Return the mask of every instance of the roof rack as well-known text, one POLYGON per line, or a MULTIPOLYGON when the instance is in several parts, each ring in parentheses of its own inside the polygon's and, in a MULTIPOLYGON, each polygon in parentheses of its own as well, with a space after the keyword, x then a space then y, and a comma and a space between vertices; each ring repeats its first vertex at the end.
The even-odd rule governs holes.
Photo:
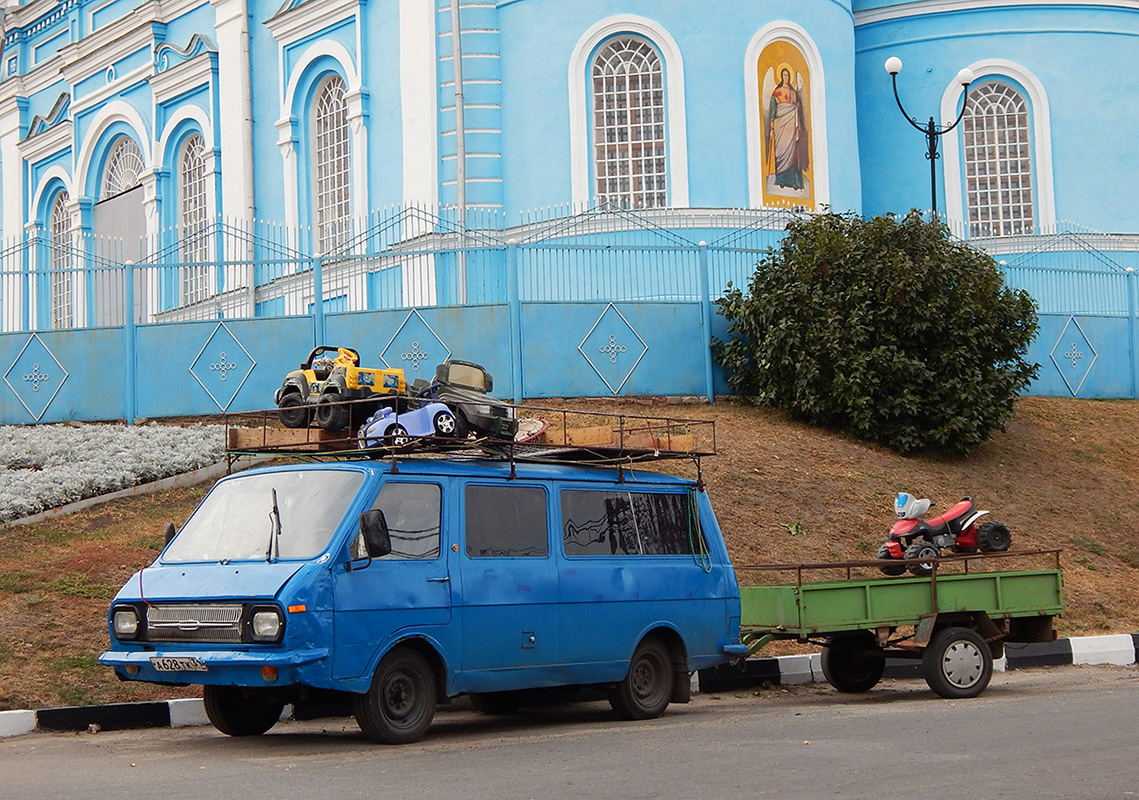
MULTIPOLYGON (((230 413, 225 416, 227 447, 230 466, 240 457, 273 455, 323 459, 336 459, 428 457, 504 460, 512 462, 581 463, 618 465, 670 459, 696 460, 715 454, 715 428, 712 420, 607 413, 590 410, 513 405, 513 415, 520 422, 517 440, 474 435, 462 439, 437 436, 411 437, 406 443, 395 444, 389 437, 369 437, 369 441, 385 440, 379 446, 364 447, 356 429, 329 431, 317 427, 287 428, 280 423, 276 409, 230 413)), ((343 401, 349 406, 369 401, 343 401)))

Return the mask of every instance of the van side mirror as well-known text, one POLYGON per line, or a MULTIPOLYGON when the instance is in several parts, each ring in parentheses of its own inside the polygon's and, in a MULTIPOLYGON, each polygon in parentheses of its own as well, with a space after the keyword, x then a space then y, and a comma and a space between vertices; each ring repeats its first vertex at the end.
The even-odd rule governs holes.
POLYGON ((168 522, 164 532, 164 544, 168 546, 175 537, 177 532, 173 522, 168 522))
POLYGON ((360 514, 360 530, 363 535, 369 558, 378 558, 391 554, 392 548, 389 531, 383 511, 379 509, 372 509, 360 514))

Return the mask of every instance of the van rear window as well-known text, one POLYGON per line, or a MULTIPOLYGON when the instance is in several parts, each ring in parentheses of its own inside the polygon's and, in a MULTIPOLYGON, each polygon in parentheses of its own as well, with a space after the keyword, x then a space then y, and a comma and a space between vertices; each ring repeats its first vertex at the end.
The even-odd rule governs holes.
POLYGON ((468 485, 465 494, 466 551, 469 557, 547 557, 549 552, 546 492, 538 487, 468 485))
POLYGON ((560 493, 564 550, 567 556, 658 555, 690 555, 705 551, 690 494, 564 490, 560 493))

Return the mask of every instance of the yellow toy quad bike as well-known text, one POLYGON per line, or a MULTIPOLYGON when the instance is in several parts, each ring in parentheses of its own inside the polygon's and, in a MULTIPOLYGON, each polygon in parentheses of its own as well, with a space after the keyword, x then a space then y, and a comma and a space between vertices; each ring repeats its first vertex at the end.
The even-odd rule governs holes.
POLYGON ((324 430, 337 431, 350 427, 354 430, 357 422, 371 417, 385 401, 395 407, 400 398, 406 398, 406 384, 403 369, 371 369, 358 367, 359 353, 352 348, 328 346, 315 347, 298 370, 289 373, 274 396, 281 424, 291 428, 308 427, 313 421, 324 430), (374 402, 346 403, 354 400, 370 400, 374 402))

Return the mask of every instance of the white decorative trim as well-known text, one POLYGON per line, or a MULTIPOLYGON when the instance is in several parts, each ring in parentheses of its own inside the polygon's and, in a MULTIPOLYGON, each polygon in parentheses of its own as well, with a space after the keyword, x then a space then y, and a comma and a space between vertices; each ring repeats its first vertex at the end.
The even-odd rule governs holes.
POLYGON ((570 131, 570 159, 572 202, 579 206, 590 205, 593 194, 589 189, 593 160, 591 155, 589 130, 591 117, 588 101, 587 83, 591 57, 597 46, 605 39, 623 33, 638 35, 648 39, 661 53, 665 77, 668 165, 668 194, 670 207, 687 207, 689 203, 689 188, 683 59, 677 43, 664 27, 649 19, 631 14, 621 14, 609 17, 594 24, 580 38, 569 59, 568 72, 570 131))
POLYGON ((438 110, 435 63, 437 57, 435 11, 431 4, 416 0, 400 0, 399 18, 400 30, 400 97, 402 117, 403 177, 403 201, 405 206, 434 205, 439 204, 438 155, 438 110))
POLYGON ((191 59, 176 65, 151 77, 149 82, 154 94, 155 103, 160 104, 203 86, 209 87, 212 74, 211 52, 204 52, 191 59))
MULTIPOLYGON (((1019 83, 1026 93, 1031 110, 1033 146, 1033 182, 1036 227, 1047 230, 1056 224, 1049 104, 1043 84, 1023 66, 1004 59, 984 59, 967 66, 976 74, 974 85, 986 78, 1009 78, 1019 83)), ((961 230, 967 218, 962 189, 963 178, 960 132, 954 131, 952 135, 942 137, 942 151, 947 221, 953 230, 961 230)), ((951 124, 957 116, 962 87, 953 80, 942 95, 940 111, 942 124, 951 124)))
POLYGON ((268 20, 264 24, 276 41, 283 46, 288 46, 314 33, 345 21, 357 15, 359 6, 358 0, 326 0, 322 2, 305 2, 268 20))
POLYGON ((1110 8, 1125 10, 1139 10, 1139 0, 917 0, 919 1, 854 12, 855 27, 881 22, 941 13, 1029 6, 1056 6, 1110 8))
POLYGON ((117 122, 122 122, 131 128, 143 159, 144 165, 148 170, 153 169, 153 156, 150 137, 145 135, 146 127, 141 116, 135 108, 125 101, 116 99, 109 102, 96 113, 83 140, 82 147, 76 159, 75 179, 83 191, 79 194, 86 194, 90 169, 95 155, 95 148, 102 134, 112 125, 117 122))
POLYGON ((82 113, 91 109, 104 106, 120 97, 125 88, 141 84, 149 79, 152 74, 152 67, 149 63, 123 75, 111 83, 106 84, 80 98, 74 98, 70 105, 70 112, 73 119, 79 117, 82 113))
POLYGON ((760 104, 760 91, 757 67, 759 57, 766 46, 780 40, 789 42, 803 54, 810 74, 810 87, 811 151, 810 155, 814 200, 816 207, 830 204, 829 186, 828 123, 825 98, 825 81, 822 58, 815 44, 804 28, 789 20, 776 20, 765 25, 756 32, 746 49, 743 66, 744 72, 748 167, 749 204, 751 208, 763 208, 763 144, 764 132, 760 104))
POLYGON ((18 145, 21 155, 25 161, 31 164, 63 150, 72 144, 73 130, 73 123, 71 119, 65 119, 57 123, 50 128, 30 138, 24 140, 18 145))
POLYGON ((71 177, 60 165, 54 165, 44 172, 34 190, 28 212, 24 218, 30 223, 38 221, 35 212, 39 207, 44 198, 45 190, 55 181, 62 182, 65 191, 70 198, 75 198, 76 194, 73 187, 71 177))

